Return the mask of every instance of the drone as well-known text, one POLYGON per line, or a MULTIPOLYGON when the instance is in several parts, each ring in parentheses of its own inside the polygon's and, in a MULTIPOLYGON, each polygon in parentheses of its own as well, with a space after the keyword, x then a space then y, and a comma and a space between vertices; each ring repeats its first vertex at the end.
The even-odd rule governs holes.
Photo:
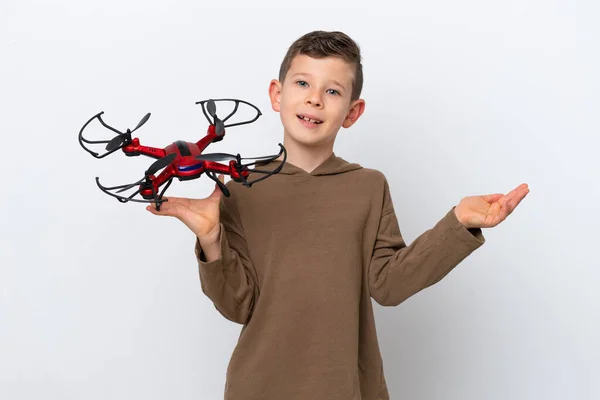
POLYGON ((78 137, 80 145, 95 158, 100 159, 121 149, 124 154, 129 157, 143 155, 156 159, 145 172, 143 177, 135 182, 118 186, 108 187, 102 185, 96 176, 96 182, 99 189, 123 203, 129 202, 154 203, 158 211, 162 203, 168 201, 163 195, 176 177, 179 181, 193 180, 205 175, 214 180, 225 197, 230 197, 230 190, 218 179, 217 174, 229 175, 233 181, 248 187, 277 173, 282 169, 287 157, 286 148, 279 142, 280 149, 278 154, 260 157, 242 158, 239 153, 236 155, 224 153, 203 153, 210 144, 223 140, 226 132, 225 128, 252 123, 262 115, 259 109, 251 103, 237 99, 210 99, 196 102, 201 105, 203 113, 209 123, 206 135, 195 143, 179 140, 173 142, 164 148, 159 148, 140 145, 140 139, 131 135, 147 122, 151 114, 147 113, 133 130, 128 129, 122 132, 106 124, 102 118, 104 111, 95 115, 86 122, 81 129, 78 137), (96 118, 103 127, 118 134, 109 140, 88 140, 83 137, 83 131, 96 118), (227 124, 228 119, 237 112, 240 103, 251 106, 256 112, 256 116, 251 120, 227 124), (226 102, 235 104, 231 113, 221 120, 217 115, 216 102, 226 102), (280 165, 272 171, 257 169, 261 165, 280 158, 283 154, 283 159, 280 165), (85 145, 105 144, 106 152, 100 155, 85 145), (253 172, 263 175, 248 182, 248 176, 253 172), (134 188, 138 188, 130 195, 120 194, 134 188), (134 198, 138 194, 142 198, 134 198), (255 160, 249 163, 245 160, 255 160), (161 173, 156 175, 162 169, 161 173))

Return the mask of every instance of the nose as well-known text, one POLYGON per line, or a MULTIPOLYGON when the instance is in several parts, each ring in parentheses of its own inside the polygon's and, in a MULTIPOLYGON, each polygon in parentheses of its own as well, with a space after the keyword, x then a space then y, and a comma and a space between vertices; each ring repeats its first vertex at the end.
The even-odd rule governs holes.
POLYGON ((311 105, 315 107, 320 108, 322 107, 322 99, 318 92, 313 90, 308 93, 305 99, 305 104, 307 105, 311 105))

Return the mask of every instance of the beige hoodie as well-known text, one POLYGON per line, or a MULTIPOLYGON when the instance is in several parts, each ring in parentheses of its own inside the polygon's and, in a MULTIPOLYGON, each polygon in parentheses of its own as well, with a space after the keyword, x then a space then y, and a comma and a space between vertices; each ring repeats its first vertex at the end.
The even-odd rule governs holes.
MULTIPOLYGON (((225 400, 377 400, 389 398, 377 336, 371 299, 384 306, 395 306, 414 294, 439 281, 467 256, 485 242, 480 229, 466 229, 457 219, 452 209, 431 229, 423 233, 407 247, 401 235, 386 179, 381 172, 349 163, 334 154, 310 173, 287 162, 279 173, 248 188, 231 181, 227 183, 232 195, 222 200, 221 217, 220 259, 207 263, 197 240, 195 248, 202 290, 224 317, 243 326, 227 370, 225 400)), ((277 161, 261 169, 274 169, 277 161)))

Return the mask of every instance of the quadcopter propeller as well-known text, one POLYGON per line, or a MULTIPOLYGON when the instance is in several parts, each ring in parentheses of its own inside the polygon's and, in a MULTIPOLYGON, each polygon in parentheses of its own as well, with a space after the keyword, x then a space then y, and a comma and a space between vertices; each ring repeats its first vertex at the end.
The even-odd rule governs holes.
POLYGON ((146 180, 147 182, 149 177, 168 165, 177 157, 177 153, 170 153, 170 154, 157 160, 145 171, 144 175, 145 176, 138 181, 128 185, 126 185, 116 192, 118 193, 125 191, 135 186, 142 184, 146 180))
POLYGON ((215 117, 216 111, 216 106, 214 100, 210 99, 207 103, 207 107, 208 111, 211 116, 215 117))
POLYGON ((197 104, 201 104, 203 113, 208 121, 215 126, 215 132, 217 136, 223 136, 225 132, 225 128, 235 126, 247 124, 254 122, 258 117, 262 115, 261 111, 257 107, 250 103, 239 99, 232 99, 223 98, 219 99, 202 100, 195 103, 197 104), (245 104, 253 108, 256 112, 256 116, 252 119, 234 123, 225 124, 229 118, 233 116, 237 111, 240 104, 241 103, 245 104), (223 119, 216 116, 216 107, 215 103, 218 101, 231 102, 235 103, 233 110, 223 119))
POLYGON ((112 151, 117 149, 126 143, 130 143, 132 139, 130 135, 134 132, 147 122, 151 114, 147 113, 140 121, 133 130, 126 129, 128 130, 123 134, 119 134, 109 141, 106 147, 106 151, 112 151))
POLYGON ((280 156, 281 154, 258 157, 240 157, 239 154, 237 156, 232 154, 224 153, 209 153, 203 154, 196 156, 196 159, 207 161, 212 161, 216 162, 223 161, 238 161, 239 164, 243 160, 264 160, 266 161, 271 160, 280 156))
POLYGON ((201 154, 195 158, 200 160, 207 161, 215 161, 213 162, 225 161, 238 160, 238 157, 234 155, 225 153, 210 153, 206 154, 201 154))
POLYGON ((159 159, 152 164, 145 173, 148 176, 155 174, 157 172, 168 165, 177 157, 177 153, 171 153, 159 159))
POLYGON ((208 100, 207 105, 208 113, 214 118, 215 124, 215 132, 218 136, 222 136, 224 132, 224 123, 217 117, 216 112, 216 106, 214 100, 210 99, 212 100, 208 100))

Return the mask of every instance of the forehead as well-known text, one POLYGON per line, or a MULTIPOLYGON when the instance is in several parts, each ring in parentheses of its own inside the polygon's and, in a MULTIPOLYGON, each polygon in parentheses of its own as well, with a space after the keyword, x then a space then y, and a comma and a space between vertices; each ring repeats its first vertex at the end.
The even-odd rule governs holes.
POLYGON ((325 80, 334 80, 343 85, 351 85, 354 78, 354 66, 341 58, 330 56, 322 58, 314 58, 304 54, 300 54, 293 58, 288 72, 288 76, 292 76, 296 74, 305 74, 325 80))

